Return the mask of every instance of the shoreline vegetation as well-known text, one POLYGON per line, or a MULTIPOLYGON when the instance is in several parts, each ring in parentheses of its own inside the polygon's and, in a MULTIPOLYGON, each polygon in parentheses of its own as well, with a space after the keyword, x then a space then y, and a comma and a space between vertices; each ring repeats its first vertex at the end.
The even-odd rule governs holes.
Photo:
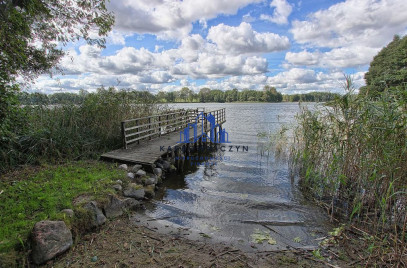
POLYGON ((106 90, 125 95, 136 102, 163 104, 178 103, 263 103, 267 102, 271 103, 286 102, 324 102, 333 100, 341 94, 326 92, 315 92, 300 94, 280 94, 274 87, 266 86, 261 90, 251 90, 247 89, 241 90, 236 89, 224 91, 215 89, 203 88, 197 94, 188 88, 184 87, 178 91, 168 92, 161 91, 154 95, 148 91, 133 91, 124 89, 118 90, 113 87, 106 88, 102 87, 94 93, 90 93, 84 90, 79 91, 79 94, 62 92, 50 94, 21 92, 17 95, 21 105, 53 105, 72 104, 81 105, 86 100, 86 96, 90 94, 97 94, 97 92, 102 92, 106 90))

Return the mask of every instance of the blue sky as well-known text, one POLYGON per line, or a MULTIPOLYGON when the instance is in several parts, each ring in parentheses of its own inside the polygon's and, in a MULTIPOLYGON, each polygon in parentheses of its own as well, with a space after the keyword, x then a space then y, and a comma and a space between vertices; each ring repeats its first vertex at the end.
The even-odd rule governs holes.
POLYGON ((203 87, 225 90, 234 88, 243 89, 247 88, 260 90, 266 85, 271 85, 284 94, 301 93, 316 91, 340 92, 344 73, 352 75, 357 87, 364 85, 363 77, 368 68, 369 63, 381 48, 389 43, 395 34, 403 35, 407 34, 407 0, 389 0, 385 1, 365 0, 332 1, 324 0, 294 1, 290 0, 113 0, 107 6, 116 16, 115 26, 107 38, 107 47, 103 49, 88 45, 82 41, 65 47, 67 54, 60 62, 64 75, 42 76, 28 90, 48 93, 59 92, 77 92, 81 89, 92 91, 101 86, 115 86, 121 89, 148 90, 152 92, 178 90, 185 85, 197 92, 203 87))

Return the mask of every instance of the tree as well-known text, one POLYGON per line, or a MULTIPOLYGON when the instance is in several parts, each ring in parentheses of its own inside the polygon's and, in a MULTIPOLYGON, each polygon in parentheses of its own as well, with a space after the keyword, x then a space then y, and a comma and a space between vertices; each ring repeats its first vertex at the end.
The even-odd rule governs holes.
POLYGON ((15 104, 15 94, 18 90, 17 77, 21 77, 25 81, 31 81, 41 74, 48 72, 55 67, 64 53, 61 48, 69 42, 84 39, 89 44, 95 44, 102 47, 106 44, 104 37, 109 33, 114 23, 114 16, 106 9, 105 0, 94 0, 90 1, 84 0, 69 1, 47 0, 2 0, 0 6, 0 126, 4 123, 7 113, 11 111, 11 106, 15 104), (98 33, 96 39, 91 33, 98 33))
POLYGON ((201 88, 198 94, 199 98, 199 101, 204 103, 205 102, 210 102, 211 100, 209 99, 211 90, 209 89, 211 88, 203 87, 205 88, 201 88))
POLYGON ((396 87, 403 86, 407 83, 407 35, 402 38, 396 35, 393 40, 376 55, 371 63, 368 71, 365 75, 366 87, 362 89, 361 94, 366 94, 374 98, 378 94, 386 89, 394 90, 396 87))

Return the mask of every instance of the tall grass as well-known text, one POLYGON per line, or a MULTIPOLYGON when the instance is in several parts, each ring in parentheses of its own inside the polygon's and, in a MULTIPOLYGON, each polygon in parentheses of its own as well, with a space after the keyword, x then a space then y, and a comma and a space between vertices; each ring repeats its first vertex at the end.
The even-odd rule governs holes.
POLYGON ((401 89, 397 91, 385 91, 378 100, 372 101, 366 97, 354 94, 351 78, 346 77, 345 88, 348 92, 343 96, 313 111, 304 109, 298 117, 299 125, 295 133, 295 141, 293 147, 293 163, 292 168, 300 173, 300 185, 330 207, 331 212, 338 211, 352 222, 365 226, 373 234, 393 242, 399 259, 406 251, 406 226, 407 216, 406 212, 407 198, 407 93, 406 89, 401 89))
POLYGON ((7 137, 2 137, 4 142, 0 145, 0 172, 22 164, 35 164, 43 162, 52 163, 68 160, 95 158, 107 150, 121 147, 121 140, 120 121, 128 119, 148 115, 159 111, 162 107, 152 103, 144 103, 142 99, 136 102, 130 92, 121 91, 117 93, 113 88, 105 89, 101 88, 95 93, 88 94, 80 105, 68 104, 53 106, 25 106, 20 114, 21 127, 12 133, 8 133, 7 137))

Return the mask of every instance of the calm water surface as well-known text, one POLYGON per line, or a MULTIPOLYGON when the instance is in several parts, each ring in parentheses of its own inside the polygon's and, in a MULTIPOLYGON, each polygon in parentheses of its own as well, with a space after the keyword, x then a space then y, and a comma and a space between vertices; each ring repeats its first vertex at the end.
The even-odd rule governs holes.
POLYGON ((204 237, 210 236, 211 241, 224 241, 250 250, 254 248, 258 250, 279 249, 289 246, 296 247, 306 247, 318 245, 317 238, 323 236, 329 227, 324 212, 304 200, 297 188, 295 180, 290 177, 287 159, 284 155, 276 158, 273 152, 262 156, 261 149, 264 141, 257 137, 259 132, 273 133, 280 130, 282 126, 292 127, 295 123, 295 115, 301 110, 297 103, 264 104, 252 103, 242 103, 240 104, 177 104, 172 106, 179 108, 190 108, 205 107, 206 111, 226 107, 226 122, 223 126, 229 134, 229 143, 224 152, 219 150, 210 154, 222 160, 213 160, 201 161, 198 167, 195 162, 185 161, 183 173, 172 175, 165 180, 163 189, 158 194, 156 199, 146 211, 147 216, 159 220, 162 224, 183 227, 194 231, 204 237), (275 246, 268 243, 253 244, 252 234, 259 231, 270 233, 270 236, 278 242, 275 246), (236 146, 248 146, 248 152, 237 151, 236 146), (229 146, 234 146, 231 152, 229 146))

